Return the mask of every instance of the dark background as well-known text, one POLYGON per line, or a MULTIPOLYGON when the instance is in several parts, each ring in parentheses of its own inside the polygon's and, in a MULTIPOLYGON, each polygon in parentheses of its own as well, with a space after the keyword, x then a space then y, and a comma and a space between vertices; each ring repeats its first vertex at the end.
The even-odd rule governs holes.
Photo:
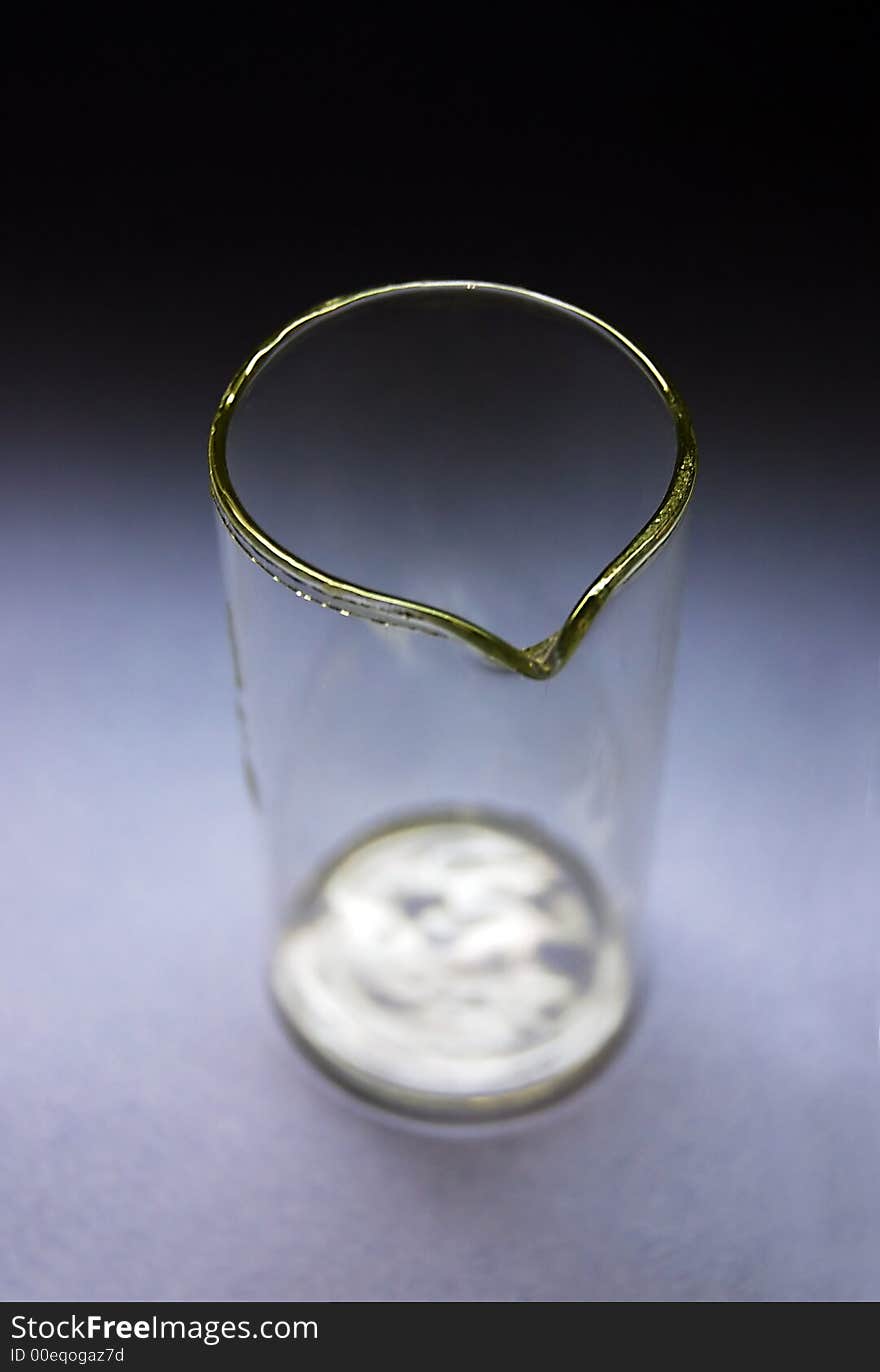
POLYGON ((247 350, 302 303, 367 285, 428 275, 488 275, 573 297, 647 330, 674 372, 701 356, 700 380, 731 396, 761 379, 786 404, 802 382, 843 413, 868 380, 856 345, 872 322, 871 214, 877 187, 871 140, 871 68, 877 42, 866 12, 844 6, 815 24, 703 15, 699 6, 612 25, 597 19, 586 35, 509 25, 499 34, 437 22, 436 30, 384 31, 361 21, 317 31, 203 38, 189 49, 168 39, 127 42, 113 35, 12 45, 8 135, 4 158, 12 315, 30 384, 80 392, 79 378, 99 368, 103 396, 149 387, 152 406, 182 406, 178 386, 195 405, 197 385, 206 384, 203 415, 211 410, 219 382, 247 350))
POLYGON ((877 1297, 876 848, 880 784, 875 431, 876 171, 871 132, 876 34, 866 7, 842 7, 811 24, 686 7, 570 29, 510 23, 493 33, 441 11, 383 31, 362 21, 268 33, 256 14, 189 47, 169 35, 127 41, 111 30, 15 33, 6 53, 4 454, 4 890, 3 1187, 16 1241, 4 1258, 3 1294, 45 1298, 834 1299, 877 1297), (639 1034, 590 1091, 584 1118, 485 1150, 393 1135, 320 1101, 289 1074, 288 1053, 259 996, 262 929, 248 907, 256 869, 236 753, 204 450, 210 415, 229 377, 259 341, 308 304, 362 286, 429 275, 497 279, 561 296, 612 320, 654 355, 689 400, 703 454, 655 890, 656 990, 639 1034))

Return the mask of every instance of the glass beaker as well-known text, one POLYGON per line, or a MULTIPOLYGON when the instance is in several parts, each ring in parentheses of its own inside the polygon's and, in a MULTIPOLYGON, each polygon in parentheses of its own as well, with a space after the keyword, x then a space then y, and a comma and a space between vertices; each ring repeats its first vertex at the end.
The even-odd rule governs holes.
POLYGON ((576 1084, 616 1040, 628 1019, 638 974, 635 926, 643 894, 673 660, 682 570, 683 520, 697 472, 695 442, 684 404, 647 357, 615 329, 578 308, 524 289, 474 281, 420 281, 335 298, 284 327, 255 353, 224 394, 210 434, 210 484, 219 519, 245 773, 267 840, 272 903, 281 921, 270 972, 275 1001, 298 1041, 329 1075, 371 1101, 414 1115, 455 1121, 499 1117, 532 1107, 576 1084))

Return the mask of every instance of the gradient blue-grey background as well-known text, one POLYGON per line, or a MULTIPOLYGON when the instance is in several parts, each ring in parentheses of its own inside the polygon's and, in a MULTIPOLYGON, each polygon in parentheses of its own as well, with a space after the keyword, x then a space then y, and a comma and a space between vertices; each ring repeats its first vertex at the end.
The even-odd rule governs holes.
POLYGON ((590 54, 572 51, 570 35, 513 34, 509 55, 475 40, 429 64, 421 44, 356 28, 186 51, 97 37, 75 54, 37 39, 13 48, 8 95, 3 481, 0 862, 3 943, 0 964, 0 1296, 10 1299, 845 1300, 880 1296, 878 840, 880 809, 880 628, 872 229, 864 27, 844 10, 833 27, 795 45, 782 33, 711 35, 665 22, 640 40, 595 32, 590 54), (703 452, 651 905, 652 991, 636 1033, 570 1113, 525 1135, 469 1145, 394 1132, 344 1109, 303 1080, 264 999, 257 835, 239 776, 231 679, 204 454, 210 414, 228 378, 256 342, 303 307, 351 288, 430 274, 506 280, 572 299, 634 333, 689 399, 703 452))

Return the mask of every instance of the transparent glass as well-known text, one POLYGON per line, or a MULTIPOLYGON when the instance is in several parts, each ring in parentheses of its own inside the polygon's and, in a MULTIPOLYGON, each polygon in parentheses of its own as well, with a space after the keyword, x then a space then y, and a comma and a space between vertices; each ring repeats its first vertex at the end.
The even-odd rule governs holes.
POLYGON ((526 1110, 573 1087, 617 1040, 631 1013, 638 976, 636 925, 643 899, 674 651, 682 572, 683 519, 697 471, 695 444, 684 405, 646 356, 612 327, 577 308, 519 288, 459 280, 384 287, 328 302, 287 326, 255 353, 223 397, 210 436, 211 485, 219 519, 245 772, 267 842, 272 903, 281 920, 270 972, 275 1001, 296 1039, 330 1076, 375 1103, 438 1120, 485 1119, 526 1110))

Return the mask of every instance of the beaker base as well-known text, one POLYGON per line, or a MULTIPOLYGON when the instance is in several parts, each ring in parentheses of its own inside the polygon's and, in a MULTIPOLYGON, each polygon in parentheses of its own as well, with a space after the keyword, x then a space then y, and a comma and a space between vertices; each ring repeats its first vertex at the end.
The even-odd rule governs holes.
POLYGON ((300 900, 276 950, 271 985, 282 1014, 300 1041, 331 1075, 370 1100, 413 1115, 460 1120, 495 1118, 527 1109, 570 1088, 604 1053, 625 1024, 633 996, 632 967, 621 925, 587 869, 529 825, 473 810, 419 816, 367 836, 328 867, 300 900))

